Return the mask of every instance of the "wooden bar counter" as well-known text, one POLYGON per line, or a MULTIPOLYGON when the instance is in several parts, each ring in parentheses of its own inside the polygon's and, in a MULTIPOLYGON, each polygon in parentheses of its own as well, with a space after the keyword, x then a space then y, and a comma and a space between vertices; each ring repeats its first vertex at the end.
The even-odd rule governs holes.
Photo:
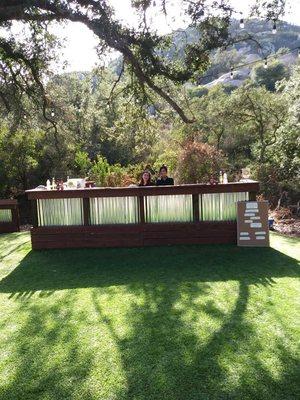
POLYGON ((13 199, 1 199, 0 202, 0 233, 5 233, 18 232, 20 229, 19 213, 17 200, 13 199))
POLYGON ((236 202, 243 200, 255 200, 259 186, 258 182, 233 183, 212 185, 200 184, 172 186, 112 188, 94 188, 57 191, 37 190, 28 190, 27 194, 32 203, 33 225, 31 232, 32 244, 33 249, 66 248, 99 247, 128 247, 158 245, 209 243, 236 243, 236 202))

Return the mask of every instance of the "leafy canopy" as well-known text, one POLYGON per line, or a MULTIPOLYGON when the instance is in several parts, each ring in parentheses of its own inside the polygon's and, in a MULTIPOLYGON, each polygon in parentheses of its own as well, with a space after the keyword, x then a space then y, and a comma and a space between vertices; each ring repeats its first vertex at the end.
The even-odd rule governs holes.
MULTIPOLYGON (((236 37, 231 37, 229 30, 230 21, 235 14, 229 0, 207 1, 181 0, 181 9, 189 24, 199 31, 198 43, 186 44, 182 59, 169 59, 163 56, 163 50, 172 45, 170 35, 160 36, 151 26, 147 11, 152 8, 156 8, 157 12, 167 16, 172 6, 172 0, 132 0, 131 4, 137 10, 139 22, 136 28, 129 27, 117 18, 109 0, 0 0, 0 25, 7 33, 0 38, 1 87, 10 87, 17 101, 24 94, 42 99, 43 117, 53 124, 51 117, 47 111, 51 104, 43 87, 43 75, 48 73, 53 52, 57 47, 55 40, 48 32, 49 24, 54 21, 61 24, 65 21, 80 22, 86 25, 99 39, 98 51, 100 56, 110 49, 119 52, 122 56, 124 64, 114 88, 126 69, 131 76, 130 89, 146 103, 150 103, 151 93, 159 96, 176 111, 184 122, 192 122, 193 118, 187 115, 183 107, 169 92, 169 86, 181 84, 189 80, 195 80, 205 72, 209 65, 209 54, 211 50, 230 45, 237 41, 249 40, 249 35, 242 33, 236 37), (16 41, 11 31, 12 24, 15 20, 28 26, 28 38, 27 43, 16 41)), ((277 19, 284 8, 285 0, 256 0, 254 12, 267 19, 277 19)), ((1 90, 1 99, 8 107, 11 99, 5 91, 1 90)))

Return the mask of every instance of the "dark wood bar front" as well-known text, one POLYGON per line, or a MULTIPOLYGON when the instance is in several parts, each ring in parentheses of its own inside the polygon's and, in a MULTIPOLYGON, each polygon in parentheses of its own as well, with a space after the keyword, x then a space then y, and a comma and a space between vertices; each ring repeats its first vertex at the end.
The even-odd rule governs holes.
POLYGON ((18 204, 17 200, 13 199, 4 199, 0 200, 0 233, 6 233, 17 232, 20 230, 19 213, 18 208, 18 204))
POLYGON ((78 189, 58 191, 36 190, 27 191, 28 197, 32 202, 32 209, 34 222, 31 234, 33 249, 60 248, 99 247, 128 247, 158 245, 209 243, 236 243, 236 202, 242 200, 255 200, 259 186, 258 182, 247 182, 212 185, 199 184, 191 185, 149 187, 101 188, 78 189))

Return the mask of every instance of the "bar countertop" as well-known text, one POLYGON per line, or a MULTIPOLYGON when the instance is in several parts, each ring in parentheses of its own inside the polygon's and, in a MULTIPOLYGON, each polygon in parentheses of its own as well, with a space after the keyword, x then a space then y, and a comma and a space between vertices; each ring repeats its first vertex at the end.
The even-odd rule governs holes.
POLYGON ((37 199, 72 198, 106 197, 139 196, 173 195, 184 194, 218 193, 242 192, 246 191, 251 192, 257 192, 259 189, 259 182, 255 181, 250 181, 248 182, 232 182, 225 184, 218 184, 214 185, 206 184, 188 184, 169 186, 150 186, 140 187, 136 186, 124 187, 99 187, 75 189, 55 190, 35 189, 27 190, 26 192, 30 200, 37 199))

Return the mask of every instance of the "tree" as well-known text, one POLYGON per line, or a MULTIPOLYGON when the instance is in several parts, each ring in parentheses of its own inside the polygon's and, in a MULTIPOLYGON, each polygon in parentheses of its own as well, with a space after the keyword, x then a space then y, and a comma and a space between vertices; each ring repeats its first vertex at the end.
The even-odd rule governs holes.
POLYGON ((277 61, 268 64, 266 68, 261 64, 253 68, 251 72, 251 79, 253 83, 259 86, 265 86, 268 91, 274 92, 276 87, 276 83, 288 77, 289 73, 288 69, 287 69, 283 63, 277 61))
MULTIPOLYGON (((122 165, 144 161, 149 157, 152 148, 157 139, 157 133, 160 129, 160 122, 149 114, 148 108, 139 102, 129 98, 126 92, 122 93, 111 102, 108 107, 106 100, 110 90, 110 85, 113 81, 114 75, 108 71, 100 77, 93 72, 82 74, 71 73, 57 76, 48 83, 47 87, 53 101, 55 116, 58 120, 57 127, 60 143, 63 138, 62 134, 68 137, 69 145, 73 144, 77 151, 84 151, 94 161, 99 153, 105 157, 110 164, 121 163, 122 165)), ((126 88, 126 77, 119 90, 126 88)))
POLYGON ((237 128, 247 132, 250 137, 252 135, 256 142, 253 149, 253 154, 259 163, 264 163, 269 159, 269 155, 268 151, 271 146, 276 143, 279 130, 286 118, 286 105, 282 100, 280 94, 276 93, 271 93, 263 87, 255 88, 245 85, 232 93, 231 98, 231 109, 234 110, 233 117, 237 128))
POLYGON ((298 191, 300 187, 300 119, 300 66, 296 66, 292 72, 291 79, 282 83, 283 95, 283 100, 287 105, 287 116, 279 131, 277 142, 272 147, 272 152, 273 156, 272 161, 280 173, 280 180, 290 181, 295 188, 298 184, 298 191))
POLYGON ((182 150, 179 156, 179 162, 177 167, 176 176, 179 183, 189 183, 208 182, 212 174, 215 175, 225 166, 225 159, 221 152, 212 146, 204 143, 194 142, 188 142, 182 150))
POLYGON ((20 193, 29 188, 29 184, 32 183, 32 177, 38 166, 38 155, 39 153, 38 142, 41 137, 41 132, 32 131, 18 130, 12 136, 9 131, 3 127, 0 133, 0 156, 2 167, 2 175, 3 173, 7 187, 1 189, 7 192, 13 192, 15 195, 20 193))
POLYGON ((75 161, 74 159, 76 169, 78 174, 82 177, 86 177, 88 174, 92 166, 92 163, 89 158, 87 153, 86 153, 82 151, 78 151, 75 156, 75 161))
MULTIPOLYGON (((108 0, 97 1, 93 0, 0 0, 0 25, 9 31, 12 21, 19 21, 31 27, 27 46, 23 46, 10 36, 1 38, 0 43, 2 68, 7 76, 6 80, 13 81, 16 90, 22 89, 25 93, 30 94, 30 88, 36 87, 43 99, 43 115, 49 122, 53 122, 46 111, 49 101, 43 88, 41 76, 41 70, 48 67, 50 59, 46 44, 50 41, 47 29, 49 23, 67 21, 84 23, 99 39, 99 53, 103 54, 108 48, 120 52, 123 58, 124 64, 112 90, 114 90, 121 77, 122 73, 127 69, 132 78, 129 86, 133 93, 138 94, 145 104, 149 101, 149 93, 155 93, 170 105, 180 116, 185 123, 192 121, 181 106, 169 94, 167 87, 171 84, 181 84, 189 80, 197 80, 207 69, 209 65, 209 54, 211 50, 226 46, 235 42, 249 39, 249 35, 242 34, 237 38, 231 37, 229 31, 230 21, 234 11, 226 1, 221 0, 213 2, 205 1, 182 0, 182 9, 191 24, 197 28, 201 34, 198 43, 186 44, 184 55, 180 62, 162 56, 162 50, 171 45, 170 36, 160 36, 152 30, 147 11, 153 7, 167 16, 171 5, 167 0, 160 0, 156 2, 149 0, 132 0, 133 7, 137 10, 139 17, 139 28, 129 28, 116 18, 108 0), (15 72, 16 67, 21 72, 21 76, 27 79, 21 79, 15 72)), ((263 2, 256 1, 262 6, 256 8, 256 12, 268 19, 277 19, 283 11, 284 1, 270 0, 263 2)))
POLYGON ((202 140, 204 139, 210 144, 215 146, 220 151, 222 141, 226 135, 232 131, 232 114, 230 108, 229 96, 225 92, 224 88, 220 85, 218 85, 208 91, 208 95, 203 97, 197 102, 195 102, 194 107, 195 113, 198 117, 197 128, 202 134, 202 140))
POLYGON ((207 72, 210 81, 217 78, 220 75, 228 72, 233 65, 240 65, 243 58, 243 55, 239 52, 233 47, 232 49, 226 50, 220 48, 216 50, 216 52, 212 54, 211 59, 211 66, 207 72))

